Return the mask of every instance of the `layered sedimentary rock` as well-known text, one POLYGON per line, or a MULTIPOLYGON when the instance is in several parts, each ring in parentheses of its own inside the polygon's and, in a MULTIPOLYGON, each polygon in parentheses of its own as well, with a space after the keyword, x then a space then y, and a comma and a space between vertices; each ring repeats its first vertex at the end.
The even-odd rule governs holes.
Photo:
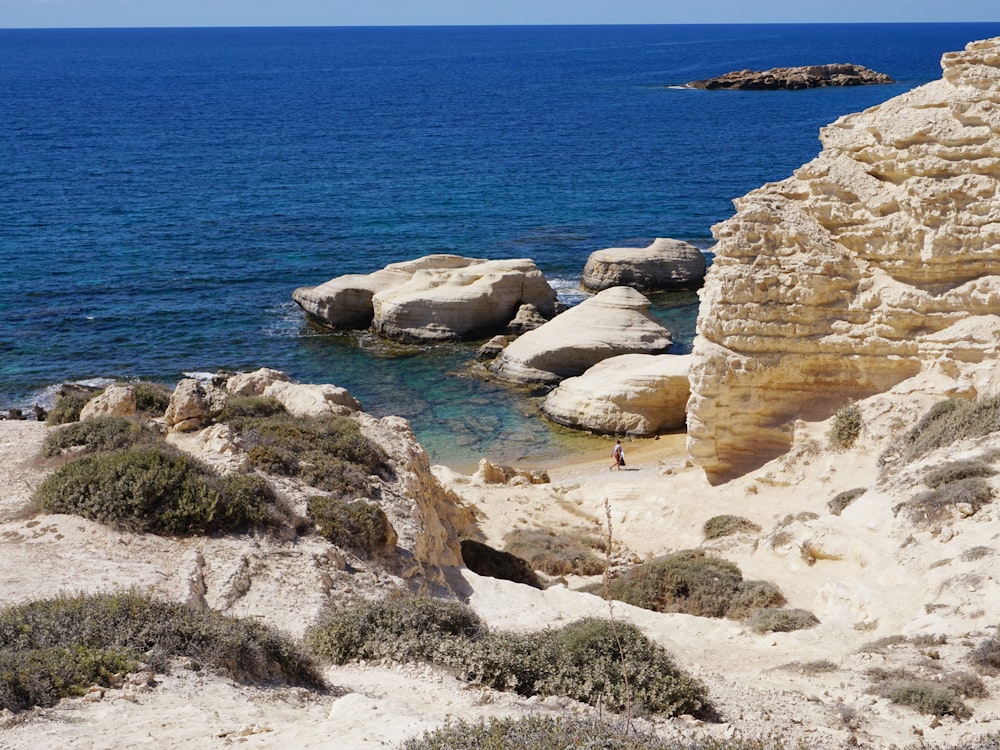
POLYGON ((688 419, 690 455, 716 480, 745 471, 788 449, 795 418, 824 418, 850 399, 881 392, 923 370, 934 369, 960 379, 967 368, 996 356, 996 340, 969 334, 1000 311, 1000 39, 970 43, 964 51, 943 56, 944 77, 858 114, 847 115, 821 131, 822 153, 787 179, 758 189, 735 201, 737 215, 714 227, 716 257, 703 288, 692 366, 688 419))
POLYGON ((604 291, 561 313, 541 327, 524 334, 503 349, 490 365, 491 371, 502 379, 521 384, 555 384, 564 378, 579 375, 595 364, 609 357, 631 353, 657 354, 666 352, 672 344, 670 332, 648 312, 649 300, 639 292, 628 287, 615 287, 604 291))
POLYGON ((685 424, 685 409, 689 394, 688 380, 690 355, 662 355, 628 354, 602 360, 580 376, 566 379, 546 396, 541 409, 548 418, 560 424, 606 434, 649 436, 670 430, 683 428, 685 424))
POLYGON ((556 295, 534 262, 529 259, 494 260, 490 261, 450 255, 434 255, 407 262, 391 264, 373 274, 341 276, 316 287, 305 287, 294 290, 293 299, 315 321, 334 328, 372 327, 381 336, 405 342, 428 342, 466 339, 501 331, 516 317, 522 305, 532 305, 546 320, 556 313, 556 295))
POLYGON ((863 66, 846 63, 776 68, 762 71, 747 70, 733 71, 717 77, 693 81, 687 84, 689 87, 704 89, 758 90, 795 89, 817 88, 835 86, 851 86, 895 83, 893 79, 886 74, 874 71, 863 66))
POLYGON ((657 238, 649 246, 642 248, 609 248, 592 252, 585 265, 581 282, 583 288, 590 291, 599 291, 615 286, 629 286, 645 293, 686 289, 697 289, 702 285, 706 269, 706 258, 699 249, 685 242, 667 238, 657 238))

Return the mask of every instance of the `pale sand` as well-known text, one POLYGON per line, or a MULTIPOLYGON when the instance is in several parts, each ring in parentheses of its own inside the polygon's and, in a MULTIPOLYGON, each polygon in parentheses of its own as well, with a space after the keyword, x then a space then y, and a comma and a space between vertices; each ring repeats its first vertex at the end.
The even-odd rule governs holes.
MULTIPOLYGON (((992 696, 968 701, 976 713, 972 721, 936 720, 869 694, 864 669, 929 661, 948 669, 969 669, 962 661, 971 646, 993 632, 1000 594, 989 572, 996 552, 977 562, 963 562, 961 551, 980 545, 994 550, 996 533, 992 508, 933 533, 900 528, 890 508, 913 487, 872 489, 839 517, 830 515, 825 504, 840 490, 875 485, 878 445, 835 454, 818 447, 824 424, 805 428, 799 449, 745 477, 714 488, 683 457, 683 436, 625 442, 627 471, 609 471, 612 441, 596 441, 593 458, 550 467, 551 485, 483 485, 440 466, 434 472, 477 509, 485 539, 499 547, 504 533, 518 525, 604 532, 609 507, 617 559, 638 559, 703 545, 702 523, 716 513, 737 513, 761 525, 761 535, 730 538, 705 545, 740 565, 746 578, 771 580, 785 592, 791 606, 812 610, 822 622, 814 629, 785 634, 755 635, 738 622, 647 612, 616 602, 613 616, 636 623, 707 684, 725 723, 700 727, 686 719, 658 720, 654 726, 665 736, 782 731, 814 748, 843 748, 854 741, 867 748, 903 747, 916 741, 947 742, 1000 730, 1000 683, 984 677, 992 696), (931 647, 899 646, 872 654, 858 649, 883 635, 946 634, 946 643, 931 647), (833 671, 804 675, 787 664, 832 661, 833 671)), ((338 693, 320 696, 301 691, 251 689, 208 674, 178 669, 145 694, 110 690, 101 700, 67 699, 54 708, 2 718, 0 748, 220 747, 235 742, 259 748, 386 748, 449 719, 590 710, 561 699, 526 699, 466 685, 445 671, 422 665, 351 665, 326 671, 338 693)), ((263 554, 228 542, 180 542, 118 534, 70 516, 18 517, 17 513, 43 475, 32 459, 46 428, 34 423, 0 422, 0 594, 4 601, 21 601, 71 591, 137 584, 167 596, 179 596, 186 561, 198 550, 213 559, 263 554)), ((472 606, 492 627, 528 630, 563 624, 584 616, 608 616, 610 607, 600 598, 571 590, 572 580, 541 591, 464 572, 472 606)), ((288 567, 272 573, 286 588, 302 585, 301 602, 314 594, 295 576, 310 560, 308 545, 280 552, 288 567)), ((305 608, 275 600, 266 619, 293 634, 302 633, 305 608)))

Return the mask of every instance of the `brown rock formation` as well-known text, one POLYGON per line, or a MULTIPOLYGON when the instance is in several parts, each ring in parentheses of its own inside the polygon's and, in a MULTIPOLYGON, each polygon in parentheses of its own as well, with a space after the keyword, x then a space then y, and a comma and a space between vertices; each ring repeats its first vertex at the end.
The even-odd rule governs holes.
POLYGON ((881 392, 923 370, 938 370, 960 380, 969 366, 997 356, 997 341, 990 336, 968 336, 969 317, 1000 314, 1000 40, 969 43, 965 50, 943 56, 944 77, 861 113, 845 116, 821 131, 822 153, 786 180, 764 186, 735 201, 737 215, 714 227, 716 259, 704 285, 693 358, 688 418, 690 455, 715 479, 728 477, 759 465, 788 449, 794 419, 826 417, 849 399, 881 392))
POLYGON ((693 81, 687 84, 689 87, 712 90, 722 89, 737 90, 769 90, 786 89, 790 90, 836 86, 848 86, 882 84, 890 84, 896 82, 889 76, 859 65, 844 63, 820 65, 776 68, 763 71, 743 70, 730 72, 714 78, 693 81))

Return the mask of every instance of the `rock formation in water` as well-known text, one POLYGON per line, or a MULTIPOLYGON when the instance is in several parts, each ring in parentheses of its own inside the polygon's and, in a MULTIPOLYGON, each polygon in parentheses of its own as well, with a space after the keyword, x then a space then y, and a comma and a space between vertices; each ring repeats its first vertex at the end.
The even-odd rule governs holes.
POLYGON ((697 289, 702 285, 706 269, 706 258, 699 249, 685 242, 666 238, 657 238, 649 246, 642 248, 611 248, 595 251, 589 257, 584 268, 581 285, 585 290, 597 292, 614 286, 629 286, 644 293, 690 289, 697 289))
POLYGON ((991 372, 998 353, 997 325, 1000 306, 1000 38, 968 44, 964 51, 943 55, 943 78, 860 113, 845 116, 821 131, 822 153, 787 179, 764 186, 735 201, 737 215, 715 226, 715 260, 704 285, 693 354, 688 422, 690 455, 716 480, 746 471, 787 450, 795 420, 827 417, 849 400, 880 392, 924 370, 947 374, 952 392, 973 395, 998 385, 991 372))
POLYGON ((373 274, 340 276, 316 287, 300 287, 293 292, 293 298, 312 320, 331 328, 363 328, 371 325, 378 334, 394 340, 416 343, 467 339, 501 331, 513 321, 523 305, 529 304, 547 320, 556 313, 556 294, 531 259, 494 260, 490 261, 450 255, 431 255, 412 261, 390 264, 373 274))
POLYGON ((615 287, 604 291, 561 313, 541 327, 524 334, 505 347, 490 364, 490 370, 501 379, 520 384, 554 384, 565 378, 579 375, 601 360, 627 353, 657 354, 667 352, 672 342, 670 332, 648 312, 650 300, 630 287, 615 287))
POLYGON ((844 63, 820 65, 776 68, 762 71, 744 70, 730 72, 714 78, 693 81, 687 84, 689 87, 712 90, 722 89, 739 90, 768 90, 787 89, 791 90, 837 86, 849 86, 883 84, 890 84, 895 82, 890 76, 859 65, 844 63))

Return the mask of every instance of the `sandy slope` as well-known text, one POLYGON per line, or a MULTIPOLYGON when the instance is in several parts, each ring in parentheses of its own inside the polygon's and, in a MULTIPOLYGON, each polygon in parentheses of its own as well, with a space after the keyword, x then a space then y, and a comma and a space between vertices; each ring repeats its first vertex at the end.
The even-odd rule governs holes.
MULTIPOLYGON (((634 622, 707 683, 724 722, 706 726, 685 718, 655 722, 664 735, 758 733, 779 730, 816 748, 905 746, 921 739, 945 743, 1000 730, 1000 683, 985 677, 993 697, 968 701, 976 713, 971 721, 934 720, 870 695, 864 670, 874 666, 927 663, 960 670, 969 648, 993 632, 1000 593, 990 574, 996 563, 994 510, 928 530, 906 527, 890 512, 893 505, 913 493, 913 481, 902 475, 893 485, 877 481, 879 446, 868 442, 847 453, 832 453, 823 446, 824 425, 803 425, 792 453, 743 478, 714 488, 684 460, 682 436, 626 443, 628 470, 612 473, 606 456, 550 468, 550 485, 488 485, 438 466, 436 476, 476 508, 485 539, 500 546, 503 534, 517 525, 602 531, 610 507, 616 561, 637 560, 704 544, 701 524, 716 513, 735 513, 752 519, 764 529, 759 535, 730 538, 706 545, 740 565, 745 577, 767 579, 781 587, 792 606, 812 610, 822 622, 815 629, 785 634, 756 635, 737 622, 654 613, 615 603, 614 616, 634 622), (884 636, 941 633, 946 643, 920 646, 902 644, 872 653, 862 647, 884 636), (855 487, 873 488, 837 517, 825 505, 839 491, 855 487), (792 666, 820 660, 831 661, 830 671, 806 674, 792 666), (961 552, 980 545, 991 550, 983 559, 965 561, 961 552)), ((249 747, 385 748, 448 719, 590 709, 565 700, 525 699, 465 685, 444 671, 421 665, 352 665, 327 671, 335 691, 322 697, 297 690, 260 690, 180 668, 146 692, 111 690, 101 698, 65 700, 56 708, 0 717, 0 748, 211 747, 240 742, 249 747)), ((67 591, 140 584, 166 597, 185 598, 191 562, 201 553, 222 584, 227 561, 290 580, 317 561, 307 542, 269 554, 260 541, 183 542, 115 533, 69 516, 20 517, 18 512, 44 474, 33 456, 47 428, 32 422, 0 422, 0 595, 6 603, 67 591)), ((529 630, 608 613, 608 605, 597 597, 573 591, 574 579, 540 591, 463 571, 471 605, 493 627, 529 630)), ((259 616, 293 634, 301 633, 316 603, 296 607, 294 595, 271 604, 244 596, 231 613, 259 616)), ((304 583, 301 597, 316 596, 304 583)))

